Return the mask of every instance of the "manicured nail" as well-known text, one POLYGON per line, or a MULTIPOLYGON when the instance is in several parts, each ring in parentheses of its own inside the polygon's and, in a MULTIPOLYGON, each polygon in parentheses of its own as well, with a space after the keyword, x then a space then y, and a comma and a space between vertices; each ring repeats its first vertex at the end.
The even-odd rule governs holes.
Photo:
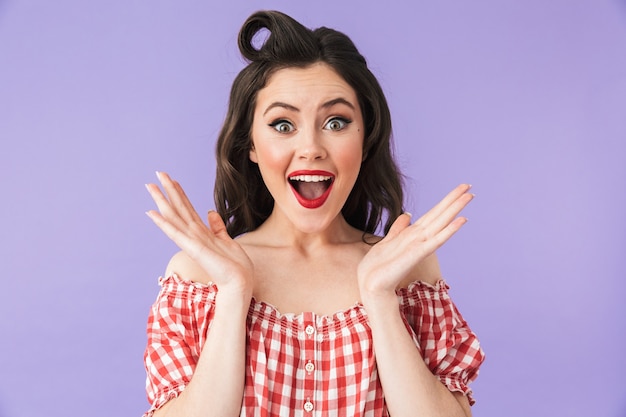
POLYGON ((406 216, 412 217, 412 214, 409 212, 405 212, 402 214, 408 215, 406 216))

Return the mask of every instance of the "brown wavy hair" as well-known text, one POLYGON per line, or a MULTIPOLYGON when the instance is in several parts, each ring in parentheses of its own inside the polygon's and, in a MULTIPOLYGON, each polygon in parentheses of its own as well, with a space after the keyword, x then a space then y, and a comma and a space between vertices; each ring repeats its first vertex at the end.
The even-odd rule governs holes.
POLYGON ((401 174, 394 160, 391 145, 391 118, 387 102, 379 83, 367 67, 366 61, 349 38, 341 32, 324 27, 310 30, 285 14, 275 11, 259 11, 250 16, 241 28, 238 39, 239 50, 249 64, 238 74, 232 85, 228 109, 216 146, 217 168, 214 196, 217 210, 226 224, 229 234, 233 237, 254 230, 264 222, 272 212, 274 201, 264 183, 257 165, 248 158, 252 144, 251 130, 258 91, 264 87, 272 74, 278 70, 289 67, 305 67, 321 62, 333 68, 356 92, 365 125, 363 152, 364 157, 358 178, 342 210, 343 216, 350 225, 367 233, 375 233, 385 220, 384 233, 388 231, 392 223, 402 212, 403 195, 401 174), (265 28, 270 33, 258 49, 253 43, 265 28))

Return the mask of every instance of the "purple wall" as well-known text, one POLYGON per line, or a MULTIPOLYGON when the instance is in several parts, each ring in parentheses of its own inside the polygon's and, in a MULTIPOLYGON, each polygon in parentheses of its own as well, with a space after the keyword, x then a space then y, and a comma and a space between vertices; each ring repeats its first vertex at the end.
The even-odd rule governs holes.
POLYGON ((213 144, 223 116, 230 83, 242 65, 235 44, 238 29, 248 15, 259 8, 279 8, 312 27, 326 25, 347 32, 362 51, 387 92, 394 117, 396 142, 401 165, 410 179, 409 211, 422 213, 458 182, 472 182, 478 198, 467 211, 471 223, 439 253, 456 302, 482 341, 488 357, 474 388, 478 402, 473 411, 476 417, 626 416, 625 294, 626 196, 626 2, 615 0, 501 0, 431 2, 293 1, 239 2, 159 1, 0 1, 0 252, 3 275, 0 291, 0 417, 139 416, 146 407, 142 358, 148 309, 158 290, 157 279, 175 248, 143 214, 153 206, 142 184, 153 180, 156 168, 178 177, 201 212, 212 208, 213 144))

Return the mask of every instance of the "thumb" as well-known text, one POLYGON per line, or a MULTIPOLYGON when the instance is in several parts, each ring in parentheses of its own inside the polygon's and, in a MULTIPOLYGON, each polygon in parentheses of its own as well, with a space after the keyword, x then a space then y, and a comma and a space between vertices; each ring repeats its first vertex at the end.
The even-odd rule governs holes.
POLYGON ((406 228, 410 225, 411 217, 411 213, 407 212, 404 212, 395 220, 390 229, 384 239, 393 239, 398 235, 406 228))
POLYGON ((219 214, 215 210, 210 210, 207 216, 208 220, 208 224, 211 230, 215 236, 221 239, 231 239, 227 231, 224 222, 219 214))

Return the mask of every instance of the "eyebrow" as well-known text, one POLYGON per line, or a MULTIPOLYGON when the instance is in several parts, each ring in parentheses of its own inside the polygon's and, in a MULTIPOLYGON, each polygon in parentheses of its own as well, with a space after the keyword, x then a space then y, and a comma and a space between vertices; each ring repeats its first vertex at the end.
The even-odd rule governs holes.
POLYGON ((267 107, 263 114, 264 116, 272 109, 278 107, 286 109, 292 111, 297 112, 301 111, 298 108, 289 104, 281 102, 274 102, 267 107))
MULTIPOLYGON (((324 103, 319 107, 324 108, 329 108, 337 104, 343 104, 349 107, 354 110, 355 109, 354 105, 347 100, 343 98, 339 97, 328 101, 324 103)), ((278 107, 286 109, 291 111, 298 112, 300 111, 300 109, 292 105, 282 102, 274 102, 267 107, 263 114, 265 115, 272 109, 278 107)))

